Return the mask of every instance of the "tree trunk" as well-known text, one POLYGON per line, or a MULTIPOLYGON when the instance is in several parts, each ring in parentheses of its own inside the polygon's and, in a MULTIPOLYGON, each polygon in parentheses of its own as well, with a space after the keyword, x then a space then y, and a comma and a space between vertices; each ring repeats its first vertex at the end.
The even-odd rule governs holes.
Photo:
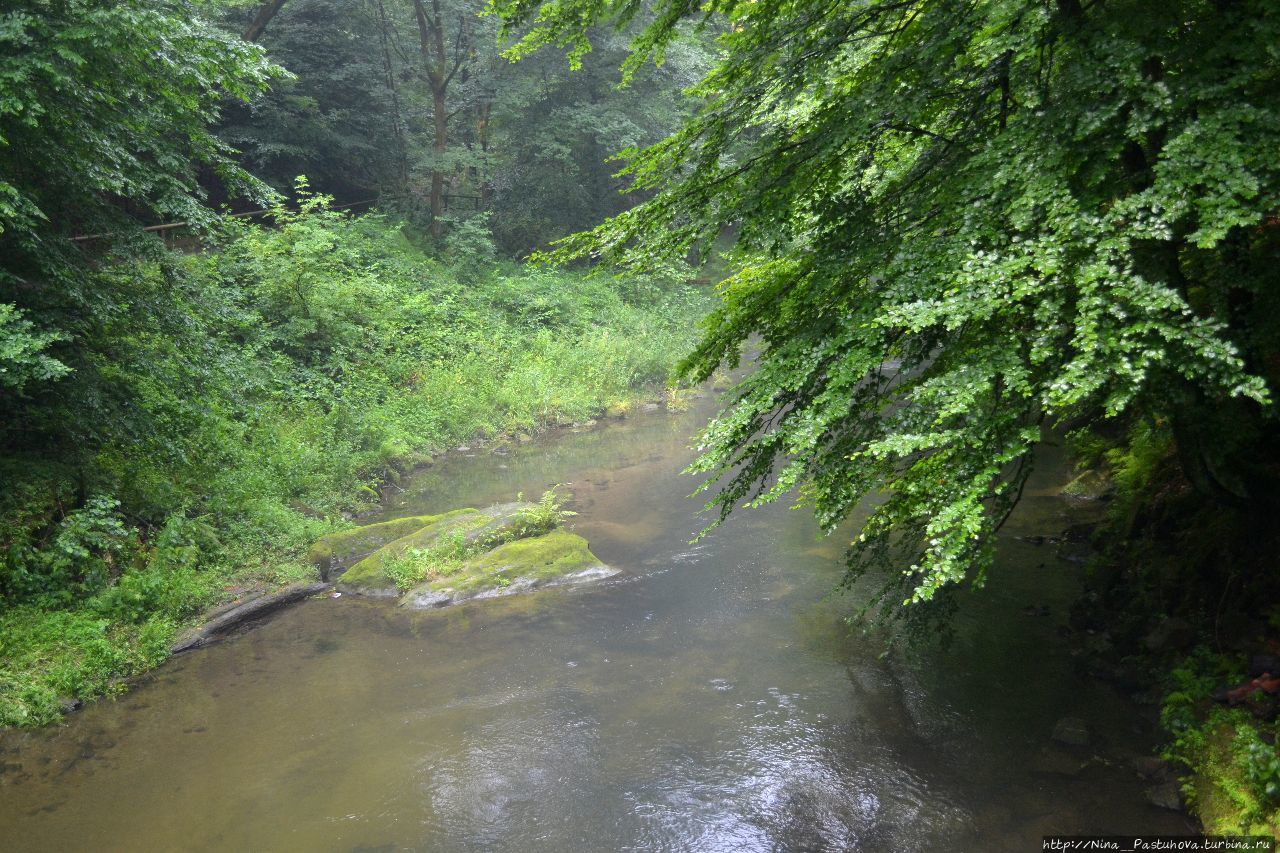
POLYGON ((266 0, 258 9, 253 20, 242 35, 243 41, 256 42, 270 22, 276 15, 284 4, 285 0, 266 0))
POLYGON ((430 231, 433 237, 439 239, 441 232, 441 216, 444 211, 444 173, 441 161, 448 145, 448 109, 447 94, 449 84, 466 59, 470 45, 464 21, 460 19, 455 41, 455 54, 451 64, 446 45, 440 0, 431 0, 431 12, 427 10, 424 0, 414 0, 414 9, 419 33, 420 49, 428 84, 432 94, 434 135, 433 145, 436 161, 432 168, 430 200, 431 216, 430 231))
POLYGON ((408 183, 408 157, 403 116, 395 81, 390 44, 390 27, 383 0, 377 0, 380 37, 386 83, 391 96, 393 132, 396 138, 398 155, 396 173, 397 193, 405 193, 408 183))
MULTIPOLYGON (((433 151, 439 159, 446 151, 447 139, 447 113, 446 92, 444 87, 433 87, 434 134, 433 151)), ((444 211, 443 195, 444 183, 444 174, 438 159, 431 177, 431 193, 430 197, 431 215, 430 229, 433 238, 438 239, 441 235, 441 217, 444 211)))

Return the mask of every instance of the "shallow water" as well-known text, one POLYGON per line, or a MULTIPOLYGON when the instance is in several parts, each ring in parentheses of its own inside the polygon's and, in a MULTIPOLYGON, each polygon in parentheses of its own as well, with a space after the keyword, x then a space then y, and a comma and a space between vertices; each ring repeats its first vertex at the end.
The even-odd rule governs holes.
POLYGON ((1038 851, 1043 833, 1187 832, 1185 818, 1147 806, 1127 760, 1148 747, 1149 724, 1106 686, 1076 676, 1057 632, 1076 570, 1052 550, 1014 537, 1059 532, 1074 520, 1073 509, 1052 495, 1053 470, 1040 474, 1010 525, 989 592, 966 602, 949 648, 881 658, 879 644, 848 634, 840 619, 851 603, 828 595, 840 574, 841 539, 820 540, 809 516, 781 507, 743 514, 695 545, 689 541, 706 520, 681 469, 689 460, 688 437, 710 410, 704 401, 683 416, 650 413, 589 431, 558 435, 509 452, 450 456, 415 478, 388 508, 387 517, 495 502, 565 481, 574 495, 572 527, 621 575, 599 584, 417 613, 348 597, 310 601, 228 642, 178 657, 127 696, 94 704, 55 729, 0 739, 0 844, 7 850, 309 850, 726 851, 731 850, 1038 851), (1083 716, 1095 734, 1091 747, 1073 750, 1050 742, 1055 719, 1083 716), (1049 617, 1025 616, 1022 607, 1047 603, 1049 617))

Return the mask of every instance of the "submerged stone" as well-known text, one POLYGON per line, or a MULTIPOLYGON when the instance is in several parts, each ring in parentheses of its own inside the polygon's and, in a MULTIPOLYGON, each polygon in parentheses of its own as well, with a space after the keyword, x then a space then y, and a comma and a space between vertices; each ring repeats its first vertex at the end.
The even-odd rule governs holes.
POLYGON ((609 576, 617 572, 603 564, 589 549, 586 539, 563 530, 556 530, 544 535, 516 540, 501 545, 464 563, 458 571, 447 576, 432 579, 412 589, 401 598, 400 606, 422 609, 444 606, 470 600, 508 595, 540 587, 582 582, 609 576))
POLYGON ((1090 735, 1086 724, 1082 719, 1074 717, 1065 717, 1058 720, 1053 730, 1052 739, 1057 742, 1073 746, 1087 746, 1090 741, 1090 735))

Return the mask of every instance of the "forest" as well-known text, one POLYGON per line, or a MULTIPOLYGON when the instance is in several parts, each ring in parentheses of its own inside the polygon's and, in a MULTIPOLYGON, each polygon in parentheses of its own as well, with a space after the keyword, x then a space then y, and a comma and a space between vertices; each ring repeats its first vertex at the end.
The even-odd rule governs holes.
POLYGON ((1006 528, 1051 446, 1069 452, 1073 496, 1101 509, 1086 534, 1094 550, 1064 631, 1088 638, 1081 667, 1152 706, 1182 802, 1209 833, 1280 834, 1280 574, 1280 419, 1280 17, 1266 0, 1093 1, 796 0, 27 0, 0 10, 0 726, 46 726, 94 696, 117 693, 166 659, 177 634, 240 590, 316 579, 306 549, 379 505, 389 489, 459 444, 517 445, 536 433, 658 401, 677 411, 691 389, 738 378, 696 440, 695 472, 717 524, 780 502, 803 506, 829 535, 858 518, 838 584, 857 605, 847 622, 892 643, 928 643, 983 589, 1011 538, 1006 528))
POLYGON ((376 500, 379 487, 439 452, 477 436, 514 437, 555 423, 585 420, 664 384, 676 354, 689 347, 707 299, 682 264, 621 281, 519 266, 530 249, 602 220, 625 206, 606 146, 644 145, 662 137, 690 107, 682 92, 701 72, 707 52, 695 45, 616 99, 607 99, 622 47, 579 75, 551 58, 516 77, 498 53, 493 23, 476 3, 352 4, 307 1, 258 9, 234 4, 56 2, 5 13, 2 287, 2 512, 0 723, 26 725, 54 720, 67 703, 105 691, 164 658, 177 625, 247 578, 282 581, 314 572, 301 556, 312 540, 376 500))

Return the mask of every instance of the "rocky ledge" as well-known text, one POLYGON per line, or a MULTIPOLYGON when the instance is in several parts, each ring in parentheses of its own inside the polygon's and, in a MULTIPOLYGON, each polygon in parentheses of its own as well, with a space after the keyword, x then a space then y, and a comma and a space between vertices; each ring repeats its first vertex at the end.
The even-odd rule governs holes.
POLYGON ((322 538, 310 551, 325 577, 337 580, 336 589, 342 593, 377 598, 398 598, 402 608, 425 609, 530 591, 537 588, 587 582, 617 574, 592 554, 584 538, 549 523, 534 504, 514 501, 481 509, 465 508, 437 515, 415 516, 370 525, 322 538))

